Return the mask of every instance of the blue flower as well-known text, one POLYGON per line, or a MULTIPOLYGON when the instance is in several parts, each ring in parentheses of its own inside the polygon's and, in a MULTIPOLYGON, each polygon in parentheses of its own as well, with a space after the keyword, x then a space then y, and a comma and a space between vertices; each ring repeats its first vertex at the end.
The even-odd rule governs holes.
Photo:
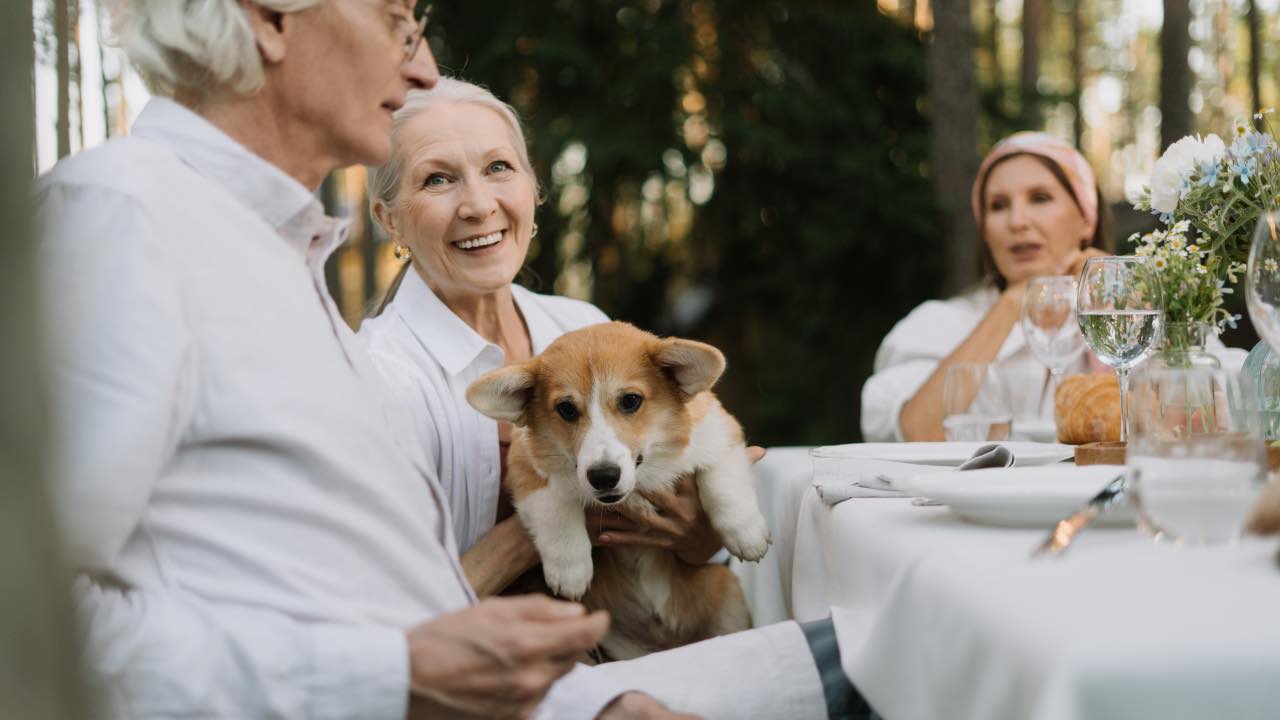
POLYGON ((1247 185, 1250 181, 1257 171, 1257 162, 1255 158, 1251 156, 1241 158, 1237 156, 1232 163, 1231 172, 1239 178, 1242 185, 1247 185))
POLYGON ((1201 186, 1214 186, 1218 181, 1219 164, 1215 161, 1206 161, 1199 166, 1198 173, 1198 177, 1197 184, 1201 186))

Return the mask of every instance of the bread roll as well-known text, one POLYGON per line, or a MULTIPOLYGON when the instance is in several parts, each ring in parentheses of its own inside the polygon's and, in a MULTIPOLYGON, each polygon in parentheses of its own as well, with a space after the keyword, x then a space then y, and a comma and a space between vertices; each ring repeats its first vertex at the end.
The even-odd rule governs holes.
POLYGON ((1120 434, 1120 403, 1118 382, 1114 376, 1101 374, 1068 376, 1062 380, 1054 395, 1055 402, 1054 415, 1059 442, 1074 444, 1093 442, 1118 441, 1120 434))
POLYGON ((1280 533, 1280 483, 1270 482, 1264 489, 1252 509, 1247 524, 1248 530, 1256 534, 1267 535, 1280 533))

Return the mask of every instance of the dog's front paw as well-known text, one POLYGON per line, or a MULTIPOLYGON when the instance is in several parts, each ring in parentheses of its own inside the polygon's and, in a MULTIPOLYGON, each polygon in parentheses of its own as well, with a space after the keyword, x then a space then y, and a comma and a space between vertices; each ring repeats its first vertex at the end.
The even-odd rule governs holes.
POLYGON ((578 600, 586 593, 593 575, 593 563, 589 553, 582 557, 560 558, 554 561, 544 558, 543 563, 544 577, 550 589, 558 596, 572 600, 578 600))
POLYGON ((756 561, 764 557, 771 542, 771 534, 764 518, 759 512, 751 512, 735 522, 729 523, 719 531, 725 547, 731 554, 745 561, 756 561))

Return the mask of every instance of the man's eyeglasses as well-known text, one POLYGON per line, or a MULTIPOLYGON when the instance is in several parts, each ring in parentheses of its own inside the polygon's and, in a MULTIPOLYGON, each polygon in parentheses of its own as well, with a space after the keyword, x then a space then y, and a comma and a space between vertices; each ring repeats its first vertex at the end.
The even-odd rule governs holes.
POLYGON ((422 10, 417 20, 402 16, 401 24, 405 33, 403 41, 404 60, 409 61, 415 56, 420 48, 425 36, 425 32, 431 12, 432 6, 427 4, 422 10))

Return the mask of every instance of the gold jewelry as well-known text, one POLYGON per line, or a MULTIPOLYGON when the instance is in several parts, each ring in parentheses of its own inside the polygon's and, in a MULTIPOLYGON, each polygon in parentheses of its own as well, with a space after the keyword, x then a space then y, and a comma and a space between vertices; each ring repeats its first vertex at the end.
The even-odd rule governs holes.
POLYGON ((394 256, 398 261, 407 262, 411 260, 412 256, 410 248, 406 245, 396 243, 393 247, 394 256))
POLYGON ((532 226, 531 239, 537 236, 539 228, 535 221, 532 226))

